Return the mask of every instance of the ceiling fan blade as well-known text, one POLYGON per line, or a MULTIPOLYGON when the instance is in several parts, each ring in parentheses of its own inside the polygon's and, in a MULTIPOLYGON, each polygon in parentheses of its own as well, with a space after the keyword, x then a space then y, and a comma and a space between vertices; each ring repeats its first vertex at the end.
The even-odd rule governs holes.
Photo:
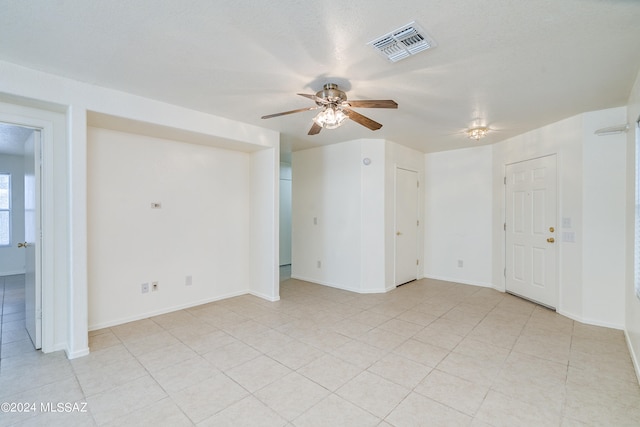
POLYGON ((313 107, 309 107, 283 112, 267 115, 260 117, 263 119, 267 119, 271 118, 290 114, 307 111, 314 110, 318 108, 319 107, 315 106, 313 107))
POLYGON ((314 101, 315 102, 319 102, 323 104, 327 104, 328 102, 328 101, 322 98, 317 97, 315 94, 305 94, 300 93, 296 94, 310 99, 314 101))
POLYGON ((308 133, 308 135, 315 135, 319 133, 322 129, 322 127, 316 123, 314 122, 308 133))
POLYGON ((352 120, 372 130, 379 130, 383 125, 371 119, 354 111, 347 108, 343 108, 342 111, 352 120))
POLYGON ((345 102, 350 105, 348 106, 359 108, 391 108, 395 109, 398 108, 398 104, 392 100, 349 100, 345 102))

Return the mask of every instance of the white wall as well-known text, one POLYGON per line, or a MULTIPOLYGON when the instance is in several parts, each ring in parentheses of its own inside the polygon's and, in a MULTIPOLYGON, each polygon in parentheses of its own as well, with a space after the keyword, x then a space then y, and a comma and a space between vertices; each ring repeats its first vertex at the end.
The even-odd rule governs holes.
MULTIPOLYGON (((388 141, 362 139, 293 153, 293 240, 292 277, 363 293, 375 293, 384 292, 394 288, 395 186, 396 167, 400 167, 416 171, 421 179, 423 175, 422 153, 388 141), (369 158, 368 165, 362 161, 369 158), (319 260, 322 267, 316 267, 319 260)), ((422 229, 420 229, 418 256, 422 261, 422 229)))
POLYGON ((594 134, 595 130, 626 123, 626 107, 622 107, 583 114, 584 135, 583 140, 583 250, 582 272, 583 294, 582 319, 586 322, 622 329, 624 325, 625 287, 625 247, 626 163, 626 134, 599 136, 594 134))
POLYGON ((494 152, 494 285, 499 289, 504 290, 504 279, 501 272, 504 267, 504 242, 503 233, 499 225, 504 222, 504 192, 503 183, 504 165, 515 162, 557 153, 558 167, 558 254, 559 313, 583 322, 622 329, 624 325, 624 280, 622 276, 625 232, 623 222, 625 158, 623 142, 624 138, 620 136, 599 137, 594 135, 595 130, 624 122, 625 107, 582 114, 513 138, 493 146, 494 152), (575 243, 562 238, 565 232, 575 233, 575 243), (570 227, 562 227, 563 218, 570 221, 570 227))
POLYGON ((272 148, 255 151, 250 156, 250 259, 250 285, 249 292, 254 295, 270 301, 279 301, 279 202, 279 146, 276 142, 272 148))
POLYGON ((120 118, 134 124, 137 131, 144 133, 149 127, 184 136, 199 143, 222 146, 233 150, 251 152, 251 164, 256 166, 251 175, 252 183, 260 183, 251 190, 260 188, 267 191, 264 196, 251 192, 251 209, 263 212, 264 217, 250 219, 252 230, 252 282, 249 289, 264 289, 276 296, 278 284, 275 269, 278 257, 277 250, 277 188, 278 151, 279 137, 277 132, 165 103, 56 76, 6 62, 0 60, 0 99, 15 105, 37 108, 44 113, 66 111, 66 128, 53 127, 54 133, 62 130, 45 149, 57 148, 51 154, 51 194, 57 195, 49 204, 55 238, 49 243, 54 247, 47 249, 48 242, 43 243, 49 257, 45 264, 50 263, 55 274, 48 278, 56 287, 51 304, 45 301, 45 310, 56 319, 43 325, 43 340, 56 341, 44 351, 65 349, 70 359, 88 354, 87 235, 87 127, 88 112, 120 118), (258 271, 265 273, 256 281, 258 271))
POLYGON ((249 234, 250 182, 249 154, 96 128, 88 128, 88 179, 89 329, 96 329, 248 292, 249 288, 250 238, 249 234), (141 284, 159 281, 159 291, 141 294, 141 284), (185 286, 186 276, 192 276, 192 286, 185 286), (151 209, 151 203, 161 203, 161 209, 151 209))
MULTIPOLYGON (((395 287, 393 280, 389 282, 388 274, 389 270, 389 259, 385 259, 387 246, 393 243, 393 239, 389 239, 386 223, 388 216, 388 202, 395 200, 389 196, 386 185, 387 178, 386 174, 391 163, 387 150, 388 143, 383 140, 359 140, 360 148, 360 154, 350 167, 360 171, 360 267, 359 273, 360 281, 360 293, 380 293, 395 287), (364 164, 365 158, 369 159, 369 165, 364 164)), ((393 266, 393 258, 390 265, 393 266)))
POLYGON ((354 291, 361 291, 361 279, 360 275, 361 257, 361 144, 360 140, 294 152, 292 163, 293 176, 292 181, 292 277, 326 285, 354 291))
POLYGON ((397 169, 400 168, 417 172, 420 185, 418 192, 418 216, 421 220, 418 229, 418 241, 417 256, 419 263, 417 270, 417 277, 421 278, 425 276, 424 235, 425 226, 424 215, 425 171, 424 154, 396 143, 387 141, 385 145, 386 168, 385 173, 385 232, 384 236, 386 277, 385 278, 385 286, 386 290, 395 288, 395 250, 396 214, 395 210, 396 188, 396 177, 397 169))
POLYGON ((493 237, 492 228, 492 146, 481 146, 472 148, 425 154, 425 218, 425 277, 481 286, 492 286, 492 258, 491 253, 493 237), (458 261, 462 261, 462 267, 459 267, 458 261))
POLYGON ((640 298, 636 297, 634 286, 634 253, 635 239, 634 235, 635 221, 635 193, 636 189, 635 176, 636 141, 640 141, 640 130, 636 122, 640 119, 640 72, 637 77, 628 101, 627 112, 627 121, 630 125, 630 129, 627 134, 626 147, 626 233, 625 280, 625 327, 627 339, 638 378, 640 382, 640 298))
POLYGON ((624 122, 625 111, 623 107, 578 115, 493 145, 445 152, 425 154, 425 276, 446 280, 505 289, 504 270, 505 255, 503 226, 505 213, 504 176, 506 165, 517 162, 553 154, 558 158, 558 273, 559 297, 558 312, 583 322, 622 329, 624 325, 624 252, 625 230, 623 216, 625 197, 625 157, 624 136, 597 137, 594 130, 624 122), (562 239, 564 232, 574 233, 575 243, 562 239), (570 220, 570 226, 562 227, 562 218, 570 220), (463 260, 463 268, 458 268, 458 260, 463 260))
POLYGON ((559 302, 557 309, 560 313, 581 321, 583 314, 582 247, 583 239, 583 203, 582 199, 583 189, 582 175, 583 143, 583 116, 575 116, 504 141, 493 146, 493 284, 498 289, 504 291, 505 287, 503 272, 504 266, 504 232, 502 226, 505 220, 505 204, 504 183, 505 165, 521 161, 553 154, 557 155, 558 191, 558 235, 563 232, 574 232, 576 243, 566 242, 558 238, 558 266, 559 302), (562 217, 571 220, 571 228, 561 228, 562 217))
POLYGON ((11 246, 5 247, 0 246, 0 276, 19 274, 25 273, 25 250, 17 248, 17 243, 24 241, 24 159, 22 156, 8 155, 0 155, 0 173, 7 173, 11 174, 11 194, 12 198, 11 203, 11 246))

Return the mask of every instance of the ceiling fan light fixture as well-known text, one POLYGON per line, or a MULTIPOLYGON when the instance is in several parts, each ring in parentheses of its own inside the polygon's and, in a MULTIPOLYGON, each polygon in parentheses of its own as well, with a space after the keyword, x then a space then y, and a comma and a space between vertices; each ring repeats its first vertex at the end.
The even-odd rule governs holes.
POLYGON ((353 110, 352 108, 377 108, 398 109, 398 104, 392 100, 355 100, 347 101, 347 97, 345 92, 339 89, 337 84, 333 83, 328 83, 323 86, 323 89, 315 94, 309 94, 299 93, 297 94, 314 101, 317 106, 298 109, 262 116, 262 120, 300 112, 322 109, 313 119, 313 123, 307 135, 317 135, 323 128, 330 129, 334 129, 340 127, 347 118, 373 131, 380 129, 383 125, 353 110))
POLYGON ((489 129, 486 127, 476 127, 468 130, 467 129, 467 134, 470 139, 473 139, 477 141, 482 138, 488 135, 489 129))
POLYGON ((320 126, 327 129, 333 129, 337 128, 342 125, 347 118, 347 115, 340 109, 333 106, 328 106, 323 110, 312 120, 320 126))

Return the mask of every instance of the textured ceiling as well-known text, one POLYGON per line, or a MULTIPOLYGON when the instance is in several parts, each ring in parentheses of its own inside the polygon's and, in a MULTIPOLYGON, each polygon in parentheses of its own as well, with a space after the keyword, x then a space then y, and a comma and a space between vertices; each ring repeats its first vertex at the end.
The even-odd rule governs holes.
POLYGON ((640 0, 396 0, 331 0, 315 1, 293 0, 180 0, 93 1, 81 0, 0 0, 0 59, 101 86, 113 88, 280 131, 285 148, 298 149, 359 138, 384 138, 426 152, 472 146, 463 131, 473 125, 487 125, 493 130, 483 143, 492 143, 583 112, 625 105, 640 64, 640 0), (262 121, 261 115, 313 106, 313 102, 295 93, 315 93, 327 82, 337 82, 351 99, 393 99, 399 103, 399 110, 362 109, 358 111, 385 125, 375 133, 351 121, 337 130, 324 130, 317 136, 306 136, 315 112, 305 112, 262 121), (438 47, 396 63, 388 63, 366 43, 415 19, 437 43, 438 47))
POLYGON ((20 156, 24 154, 24 148, 23 144, 32 133, 33 129, 23 127, 9 124, 0 123, 0 154, 16 155, 20 156))

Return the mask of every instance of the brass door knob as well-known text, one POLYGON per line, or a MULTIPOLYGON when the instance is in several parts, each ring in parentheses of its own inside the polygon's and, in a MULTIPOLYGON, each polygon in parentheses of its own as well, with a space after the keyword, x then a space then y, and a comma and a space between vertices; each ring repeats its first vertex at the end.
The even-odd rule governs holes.
POLYGON ((556 240, 552 237, 550 238, 549 239, 548 237, 547 242, 552 243, 556 242, 554 241, 556 240))
POLYGON ((400 236, 402 233, 399 231, 397 231, 396 234, 398 236, 400 236))

